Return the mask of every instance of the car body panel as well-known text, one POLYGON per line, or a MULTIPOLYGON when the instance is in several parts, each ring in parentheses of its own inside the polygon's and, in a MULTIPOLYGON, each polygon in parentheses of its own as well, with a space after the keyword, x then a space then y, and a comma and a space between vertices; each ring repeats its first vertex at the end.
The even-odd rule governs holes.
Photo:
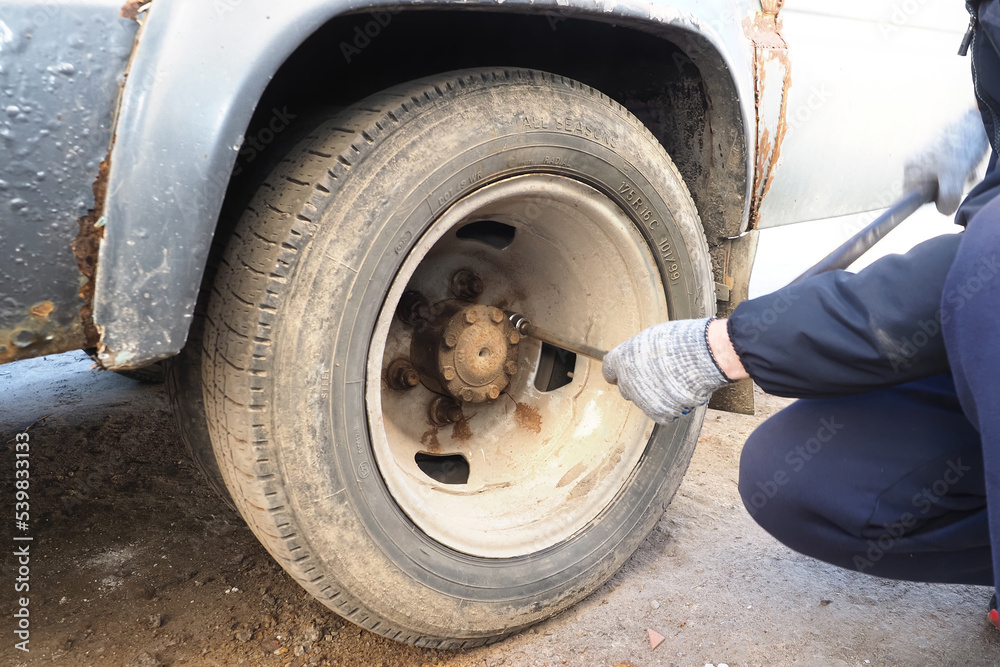
MULTIPOLYGON (((333 16, 351 11, 397 9, 399 5, 320 0, 278 3, 261 0, 202 2, 156 0, 149 10, 124 90, 111 166, 106 207, 107 226, 100 252, 94 308, 95 320, 102 332, 99 360, 108 368, 126 368, 175 354, 184 344, 219 211, 233 165, 255 106, 271 76, 300 43, 333 16)), ((629 23, 649 29, 672 28, 698 36, 721 53, 742 105, 742 124, 753 127, 750 53, 738 16, 754 13, 748 2, 706 3, 695 0, 676 0, 670 3, 643 3, 630 1, 537 3, 519 0, 506 2, 420 3, 420 8, 472 8, 524 13, 549 11, 608 22, 629 23)), ((749 161, 753 146, 744 149, 749 161)))
POLYGON ((94 190, 111 143, 115 105, 133 42, 136 23, 119 18, 120 2, 104 0, 66 0, 57 4, 5 2, 0 10, 0 143, 0 363, 20 358, 84 347, 97 342, 89 317, 91 285, 100 233, 94 190))
POLYGON ((759 207, 759 229, 883 208, 901 197, 904 161, 951 121, 975 106, 969 58, 956 55, 970 18, 962 3, 864 3, 857 0, 833 3, 816 0, 788 0, 781 12, 781 30, 793 59, 794 74, 785 115, 787 130, 773 185, 759 207))

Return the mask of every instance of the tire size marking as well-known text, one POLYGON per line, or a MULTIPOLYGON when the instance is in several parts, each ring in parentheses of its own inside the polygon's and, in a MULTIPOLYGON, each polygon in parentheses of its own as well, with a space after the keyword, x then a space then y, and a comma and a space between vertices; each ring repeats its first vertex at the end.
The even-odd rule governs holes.
POLYGON ((619 139, 617 135, 600 125, 569 117, 557 117, 553 119, 546 117, 532 116, 522 112, 520 116, 522 128, 526 130, 545 130, 552 129, 580 136, 595 141, 613 149, 617 149, 619 145, 619 139))
POLYGON ((648 207, 646 202, 641 195, 630 183, 623 181, 619 189, 619 193, 623 196, 630 206, 638 215, 640 220, 642 221, 652 230, 660 224, 658 219, 654 215, 653 211, 648 207))
POLYGON ((480 181, 483 177, 483 172, 481 168, 464 177, 437 197, 437 206, 441 207, 448 203, 455 197, 463 193, 466 188, 480 181))
MULTIPOLYGON (((638 190, 630 183, 623 180, 618 192, 628 203, 629 207, 636 213, 639 218, 651 231, 661 224, 638 190)), ((663 239, 657 243, 657 248, 664 265, 667 277, 672 283, 680 280, 680 269, 674 249, 669 240, 663 239)))

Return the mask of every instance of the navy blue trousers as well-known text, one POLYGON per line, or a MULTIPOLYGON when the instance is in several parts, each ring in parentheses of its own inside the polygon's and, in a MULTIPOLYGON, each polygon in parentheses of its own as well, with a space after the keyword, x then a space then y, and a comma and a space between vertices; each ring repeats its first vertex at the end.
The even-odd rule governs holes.
POLYGON ((856 396, 800 400, 765 421, 748 439, 741 458, 739 488, 747 510, 764 529, 794 550, 838 566, 888 578, 918 581, 993 585, 982 449, 979 435, 961 409, 950 374, 856 396))

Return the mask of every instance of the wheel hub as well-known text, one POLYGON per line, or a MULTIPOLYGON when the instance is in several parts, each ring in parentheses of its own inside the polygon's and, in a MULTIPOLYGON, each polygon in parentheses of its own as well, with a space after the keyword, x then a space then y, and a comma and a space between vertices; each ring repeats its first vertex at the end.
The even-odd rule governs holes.
POLYGON ((412 339, 410 359, 420 372, 422 381, 432 391, 448 394, 464 403, 480 403, 496 399, 507 387, 511 378, 517 371, 517 347, 520 337, 501 310, 495 307, 452 300, 437 304, 430 309, 431 317, 419 326, 412 339))

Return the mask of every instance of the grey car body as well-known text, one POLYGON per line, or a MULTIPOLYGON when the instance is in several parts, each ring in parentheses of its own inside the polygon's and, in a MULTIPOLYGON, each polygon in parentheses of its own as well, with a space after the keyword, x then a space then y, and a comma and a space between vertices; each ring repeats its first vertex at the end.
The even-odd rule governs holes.
MULTIPOLYGON (((782 2, 672 0, 655 2, 509 1, 373 3, 319 0, 275 4, 264 0, 157 0, 150 4, 112 0, 70 0, 39 4, 0 0, 0 86, 4 98, 0 120, 0 363, 78 348, 97 348, 100 363, 111 370, 137 367, 175 354, 183 347, 223 205, 242 174, 265 163, 256 150, 278 142, 287 124, 314 97, 339 107, 408 77, 472 65, 499 64, 547 68, 585 81, 620 101, 652 129, 678 165, 699 208, 711 248, 722 312, 744 296, 762 209, 776 225, 803 219, 802 202, 810 203, 812 218, 886 206, 893 178, 886 176, 860 190, 855 183, 834 183, 818 201, 801 196, 811 185, 799 164, 779 166, 789 153, 801 163, 829 134, 804 135, 797 146, 783 147, 790 122, 806 114, 840 113, 813 82, 793 86, 794 52, 781 33, 782 2)), ((803 2, 805 13, 816 12, 815 3, 803 2)), ((911 30, 918 19, 892 29, 911 30)))

